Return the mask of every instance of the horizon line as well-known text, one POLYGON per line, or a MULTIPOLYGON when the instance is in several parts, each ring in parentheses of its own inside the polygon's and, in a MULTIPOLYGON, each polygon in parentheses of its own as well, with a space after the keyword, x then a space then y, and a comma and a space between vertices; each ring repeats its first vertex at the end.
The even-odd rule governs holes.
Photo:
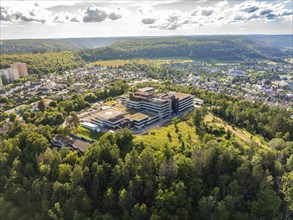
POLYGON ((210 36, 292 36, 293 38, 293 34, 291 33, 287 33, 289 34, 208 34, 188 35, 177 35, 179 34, 171 35, 136 35, 130 36, 132 35, 124 36, 112 36, 90 37, 85 37, 87 36, 81 37, 68 37, 48 38, 1 38, 0 36, 0 40, 53 40, 72 39, 86 39, 84 38, 92 39, 101 38, 99 39, 116 38, 159 38, 178 37, 191 37, 210 36))

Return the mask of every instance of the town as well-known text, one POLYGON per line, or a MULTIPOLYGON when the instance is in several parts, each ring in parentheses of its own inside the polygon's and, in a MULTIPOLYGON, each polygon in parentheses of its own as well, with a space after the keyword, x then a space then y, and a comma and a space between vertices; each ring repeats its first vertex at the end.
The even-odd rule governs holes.
MULTIPOLYGON (((43 76, 39 79, 32 75, 28 76, 27 69, 22 67, 3 69, 0 73, 4 86, 0 91, 0 109, 5 111, 24 104, 29 104, 38 101, 40 97, 52 100, 61 98, 65 100, 76 94, 84 94, 93 92, 99 89, 109 89, 111 83, 124 80, 131 86, 141 83, 151 81, 155 84, 159 84, 165 81, 171 81, 171 83, 184 86, 191 86, 211 92, 222 93, 236 97, 256 102, 261 102, 273 107, 278 106, 284 109, 291 109, 293 104, 293 88, 292 73, 293 69, 291 63, 284 63, 262 62, 237 64, 223 63, 205 63, 192 61, 188 62, 183 62, 175 60, 161 65, 162 68, 175 70, 180 77, 180 79, 173 75, 169 77, 157 77, 156 79, 146 72, 134 68, 129 64, 125 66, 114 67, 100 66, 87 66, 83 68, 72 70, 67 72, 62 75, 56 75, 52 74, 43 76), (11 74, 16 76, 14 82, 11 74)), ((26 64, 15 64, 21 66, 26 64)))

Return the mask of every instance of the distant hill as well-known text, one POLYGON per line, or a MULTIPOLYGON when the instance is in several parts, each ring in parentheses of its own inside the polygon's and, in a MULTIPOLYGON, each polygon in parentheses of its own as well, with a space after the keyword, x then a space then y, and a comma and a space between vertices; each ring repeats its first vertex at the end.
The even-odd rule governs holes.
POLYGON ((1 48, 0 50, 0 54, 5 54, 26 53, 37 53, 54 52, 61 51, 78 50, 90 48, 102 47, 107 46, 119 41, 119 38, 69 38, 67 39, 34 39, 12 40, 0 40, 0 44, 1 48))
MULTIPOLYGON (((143 37, 120 37, 98 38, 76 38, 54 39, 32 39, 10 40, 0 40, 0 54, 6 54, 29 53, 38 53, 53 52, 62 51, 77 50, 92 49, 102 47, 106 47, 110 46, 115 43, 130 40, 149 40, 147 39, 156 40, 165 39, 169 41, 171 37, 152 37, 147 36, 143 37)), ((219 35, 212 36, 196 36, 182 37, 186 39, 191 39, 197 40, 203 42, 204 40, 208 41, 223 40, 229 40, 237 38, 248 38, 271 46, 278 47, 281 49, 293 49, 293 35, 249 35, 241 36, 219 35)), ((171 38, 182 38, 181 36, 171 38)))
POLYGON ((29 40, 1 41, 0 68, 7 68, 11 62, 23 62, 28 63, 29 73, 45 74, 54 72, 61 73, 67 70, 83 66, 85 62, 91 62, 99 60, 129 59, 138 58, 156 59, 157 58, 186 58, 207 61, 245 61, 253 59, 269 59, 273 60, 286 57, 290 57, 291 52, 285 51, 281 48, 275 47, 249 37, 243 36, 199 36, 195 37, 162 37, 126 38, 95 38, 47 40, 29 40), (8 51, 13 52, 13 54, 4 54, 8 51), (21 53, 26 50, 28 53, 21 53))
POLYGON ((289 55, 278 48, 277 48, 248 37, 214 36, 204 37, 180 37, 164 38, 140 39, 136 39, 117 42, 110 46, 100 48, 84 50, 85 51, 80 52, 80 56, 86 61, 106 60, 117 59, 148 58, 148 59, 155 58, 161 58, 184 57, 192 59, 209 60, 234 61, 253 59, 260 59, 277 58, 289 55))
POLYGON ((280 48, 293 49, 293 35, 253 35, 255 36, 251 36, 251 38, 262 42, 272 46, 275 46, 280 48))

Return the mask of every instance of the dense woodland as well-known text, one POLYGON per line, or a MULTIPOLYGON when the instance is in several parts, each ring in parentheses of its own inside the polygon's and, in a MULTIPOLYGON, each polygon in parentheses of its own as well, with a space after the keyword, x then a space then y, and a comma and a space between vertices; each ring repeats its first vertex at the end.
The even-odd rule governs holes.
MULTIPOLYGON (((244 102, 222 94, 212 94, 189 87, 157 85, 160 90, 173 90, 189 92, 203 98, 208 105, 189 114, 181 119, 194 127, 194 131, 199 137, 198 141, 192 141, 189 136, 183 137, 177 125, 181 120, 174 119, 172 123, 180 142, 180 147, 173 147, 171 142, 158 148, 141 142, 136 142, 130 131, 126 129, 114 133, 106 133, 99 141, 94 143, 84 155, 80 156, 75 152, 65 148, 58 150, 52 148, 50 142, 51 137, 59 133, 71 134, 79 123, 75 111, 85 108, 92 102, 119 95, 127 91, 127 87, 121 82, 107 90, 76 96, 71 100, 55 100, 46 107, 42 101, 38 105, 41 111, 31 114, 28 109, 23 109, 21 115, 27 123, 21 123, 13 115, 9 118, 12 124, 5 138, 0 143, 0 219, 290 219, 293 213, 293 159, 292 122, 287 112, 276 108, 272 109, 258 103, 244 102), (263 134, 268 144, 261 145, 252 140, 249 145, 238 141, 231 131, 208 126, 203 120, 208 111, 254 134, 263 134), (69 114, 68 125, 65 129, 61 126, 69 114)), ((169 139, 175 138, 168 134, 169 139)))

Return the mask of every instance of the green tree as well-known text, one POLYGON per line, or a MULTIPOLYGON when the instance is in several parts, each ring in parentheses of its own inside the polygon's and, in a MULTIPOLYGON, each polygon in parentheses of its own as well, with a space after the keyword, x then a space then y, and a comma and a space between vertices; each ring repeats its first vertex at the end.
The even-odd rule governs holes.
POLYGON ((14 112, 13 112, 9 114, 9 120, 10 122, 14 122, 17 116, 14 112))
POLYGON ((43 110, 44 112, 46 108, 46 104, 44 99, 41 99, 38 103, 37 107, 38 107, 39 110, 43 112, 43 110))

